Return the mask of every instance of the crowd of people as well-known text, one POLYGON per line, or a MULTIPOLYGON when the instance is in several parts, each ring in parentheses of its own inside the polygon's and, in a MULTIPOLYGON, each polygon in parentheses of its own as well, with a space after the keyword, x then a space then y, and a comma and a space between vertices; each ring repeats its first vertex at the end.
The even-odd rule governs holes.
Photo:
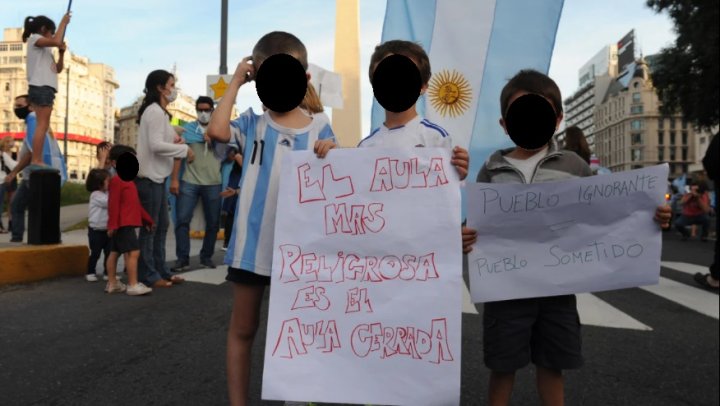
MULTIPOLYGON (((170 288, 184 281, 176 272, 188 269, 190 253, 189 226, 197 202, 203 201, 205 233, 199 259, 202 265, 214 269, 213 257, 221 216, 225 215, 227 280, 232 283, 233 303, 227 338, 228 395, 233 406, 247 403, 253 343, 259 327, 261 302, 270 279, 280 163, 284 155, 294 150, 312 150, 321 159, 337 147, 333 130, 308 79, 296 103, 285 107, 288 90, 272 86, 269 94, 259 94, 266 110, 259 114, 249 109, 233 120, 231 114, 239 88, 254 80, 281 80, 276 77, 260 78, 259 72, 279 62, 278 55, 288 55, 306 72, 309 58, 304 44, 292 34, 278 31, 266 34, 255 45, 250 56, 239 62, 223 98, 216 107, 212 99, 201 97, 196 100, 197 120, 178 129, 172 127, 167 105, 176 99, 175 77, 164 69, 149 73, 143 89, 145 96, 138 113, 139 128, 137 149, 123 145, 100 144, 97 151, 98 167, 89 174, 86 185, 90 193, 88 238, 90 250, 86 280, 97 281, 95 266, 104 252, 106 292, 141 296, 159 288, 170 288), (168 267, 165 249, 169 221, 168 195, 175 196, 176 266, 168 267), (123 255, 128 281, 126 285, 118 278, 117 261, 123 255), (223 186, 223 172, 230 179, 223 186)), ((483 338, 485 363, 490 369, 489 404, 509 404, 515 372, 532 362, 537 368, 537 387, 543 404, 563 404, 563 370, 582 367, 581 329, 574 295, 502 301, 485 305, 483 338)), ((588 157, 580 140, 577 153, 559 149, 552 136, 564 118, 560 90, 551 78, 534 70, 523 70, 511 77, 500 96, 501 125, 516 146, 495 152, 483 166, 475 181, 494 183, 535 183, 591 176, 588 157), (542 119, 554 124, 544 133, 527 120, 539 118, 538 112, 546 112, 542 119)), ((469 159, 466 149, 453 145, 451 133, 418 115, 414 100, 427 90, 431 74, 430 60, 421 45, 393 39, 376 47, 370 61, 369 76, 377 96, 387 93, 388 82, 374 81, 374 74, 394 55, 408 59, 420 74, 419 90, 411 104, 403 105, 377 97, 385 111, 384 123, 360 143, 359 147, 442 147, 452 149, 452 162, 462 180, 468 175, 469 159)), ((19 163, 7 159, 6 186, 22 170, 32 164, 54 164, 38 153, 45 147, 38 139, 52 140, 42 122, 52 109, 52 99, 31 86, 54 84, 31 81, 30 96, 16 99, 16 112, 37 111, 26 115, 28 134, 19 163), (29 117, 37 116, 38 123, 31 131, 29 117)), ((32 48, 54 46, 65 49, 57 38, 71 18, 67 14, 59 28, 38 17, 26 24, 32 48)), ((699 188, 683 201, 690 211, 675 224, 706 223, 696 214, 708 205, 699 188)), ((18 209, 26 199, 28 176, 24 176, 13 198, 13 240, 23 218, 18 209)), ((478 238, 477 231, 464 227, 462 231, 463 251, 468 253, 478 238)), ((671 215, 669 207, 659 207, 654 216, 658 224, 667 228, 671 215)), ((401 81, 412 72, 400 72, 401 81)))

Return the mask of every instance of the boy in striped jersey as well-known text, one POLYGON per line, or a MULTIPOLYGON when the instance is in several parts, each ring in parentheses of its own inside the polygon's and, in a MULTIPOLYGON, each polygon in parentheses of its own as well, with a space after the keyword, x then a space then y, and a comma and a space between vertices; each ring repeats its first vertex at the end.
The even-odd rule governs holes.
MULTIPOLYGON (((262 37, 255 46, 251 57, 244 58, 238 65, 232 79, 209 124, 207 134, 215 140, 237 144, 244 159, 242 176, 239 185, 229 185, 241 189, 235 216, 233 231, 225 259, 228 269, 227 280, 233 282, 233 308, 228 332, 227 367, 229 397, 231 405, 246 405, 248 394, 252 343, 258 328, 260 307, 265 288, 270 282, 275 217, 280 165, 284 154, 294 150, 313 149, 321 159, 335 146, 335 136, 327 121, 314 119, 299 108, 311 85, 296 86, 298 81, 286 82, 301 66, 306 72, 308 67, 306 48, 296 36, 283 32, 272 32, 262 37), (229 120, 239 87, 254 79, 257 83, 258 93, 267 111, 259 116, 249 109, 234 120, 229 120)), ((301 71, 300 82, 310 77, 301 71)))

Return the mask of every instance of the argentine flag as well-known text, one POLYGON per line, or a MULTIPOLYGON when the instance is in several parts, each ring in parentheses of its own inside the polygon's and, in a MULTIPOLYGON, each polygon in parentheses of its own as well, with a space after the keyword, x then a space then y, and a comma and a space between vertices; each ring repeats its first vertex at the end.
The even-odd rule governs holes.
MULTIPOLYGON (((499 100, 501 89, 511 77, 521 69, 531 68, 544 73, 548 72, 563 0, 388 0, 381 41, 397 39, 413 41, 422 45, 430 59, 432 74, 427 93, 417 102, 418 113, 448 130, 454 144, 469 149, 471 159, 468 179, 473 180, 489 155, 497 149, 513 145, 498 123, 500 116, 499 100)), ((384 119, 384 109, 374 100, 372 115, 372 128, 380 127, 384 119)))

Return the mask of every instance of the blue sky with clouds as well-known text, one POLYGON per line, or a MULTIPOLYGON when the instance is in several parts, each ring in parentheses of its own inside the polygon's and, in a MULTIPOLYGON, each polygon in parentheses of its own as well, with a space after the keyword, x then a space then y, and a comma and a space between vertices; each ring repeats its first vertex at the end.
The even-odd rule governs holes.
MULTIPOLYGON (((114 67, 120 86, 117 92, 118 107, 125 106, 141 95, 146 74, 155 69, 171 69, 176 65, 180 88, 193 97, 205 93, 205 75, 217 73, 219 65, 220 1, 160 0, 73 0, 73 17, 66 36, 71 51, 114 67)), ((632 28, 636 29, 637 43, 644 54, 653 54, 674 40, 671 20, 664 14, 658 15, 645 6, 645 0, 566 0, 560 21, 550 73, 560 86, 565 97, 577 89, 577 70, 603 46, 617 41, 632 28)), ((250 53, 255 42, 265 33, 275 30, 289 31, 297 35, 307 45, 310 61, 327 69, 333 69, 335 0, 261 0, 229 0, 228 70, 230 74, 239 60, 250 53)), ((380 41, 385 7, 385 0, 360 0, 361 36, 361 65, 363 117, 363 133, 368 134, 372 90, 365 73, 373 47, 380 41)), ((1 0, 0 27, 20 27, 26 16, 44 14, 58 23, 67 6, 67 0, 1 0)), ((252 86, 244 86, 238 98, 238 108, 243 110, 248 106, 260 106, 252 86)))

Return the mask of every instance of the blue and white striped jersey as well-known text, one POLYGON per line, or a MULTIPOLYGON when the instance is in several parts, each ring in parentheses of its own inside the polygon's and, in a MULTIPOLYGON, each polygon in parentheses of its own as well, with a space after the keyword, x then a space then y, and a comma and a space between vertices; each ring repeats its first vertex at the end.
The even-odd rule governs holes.
POLYGON ((370 135, 364 139, 360 141, 358 147, 382 147, 386 148, 395 147, 443 147, 452 148, 452 142, 450 137, 447 132, 442 127, 427 120, 418 115, 403 126, 392 128, 388 128, 384 124, 372 131, 370 135))
POLYGON ((304 128, 298 129, 286 128, 274 122, 268 113, 258 115, 249 109, 231 122, 231 143, 237 143, 243 156, 243 168, 239 186, 241 190, 239 195, 231 238, 225 258, 225 263, 229 266, 269 276, 271 271, 276 210, 281 162, 284 154, 292 151, 312 149, 316 140, 330 139, 335 141, 335 136, 327 121, 314 118, 311 124, 304 128))

